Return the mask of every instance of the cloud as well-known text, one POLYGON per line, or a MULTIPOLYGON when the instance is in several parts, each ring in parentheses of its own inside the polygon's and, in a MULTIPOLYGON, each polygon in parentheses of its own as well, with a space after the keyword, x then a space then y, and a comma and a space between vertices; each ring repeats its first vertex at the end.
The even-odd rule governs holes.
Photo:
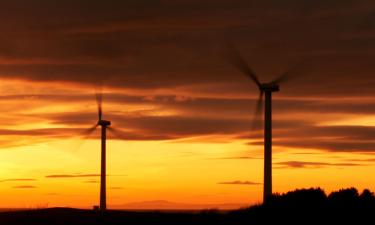
POLYGON ((53 174, 51 175, 46 175, 45 178, 78 178, 95 177, 100 177, 100 174, 53 174))
MULTIPOLYGON (((263 142, 255 139, 262 139, 262 133, 260 131, 253 131, 249 134, 251 127, 250 119, 246 118, 215 118, 211 116, 194 117, 182 115, 172 115, 160 116, 144 115, 140 116, 108 113, 106 116, 112 120, 113 127, 109 130, 108 139, 136 141, 137 140, 170 140, 179 139, 209 135, 224 135, 231 137, 235 136, 239 139, 251 139, 250 145, 263 145, 263 142), (121 128, 126 126, 126 130, 121 128)), ((308 121, 292 120, 281 120, 274 118, 274 126, 273 133, 275 146, 311 149, 320 149, 329 151, 356 152, 371 152, 375 150, 374 147, 375 130, 373 126, 356 126, 352 125, 318 126, 313 123, 308 121)), ((32 136, 34 142, 43 142, 49 140, 63 138, 83 137, 84 127, 90 127, 90 120, 95 121, 96 114, 92 113, 65 113, 61 114, 48 114, 44 116, 53 124, 60 125, 64 125, 64 128, 52 128, 21 130, 0 129, 1 136, 32 136)), ((4 145, 17 146, 26 144, 21 139, 13 140, 4 139, 4 145)), ((89 138, 97 139, 100 136, 99 132, 94 132, 89 138)))
MULTIPOLYGON (((343 152, 371 152, 375 151, 375 143, 373 140, 375 136, 375 126, 344 126, 339 125, 335 126, 321 126, 301 125, 303 126, 286 129, 274 129, 274 137, 276 138, 273 142, 274 146, 310 149, 319 149, 328 151, 343 152)), ((263 142, 257 141, 249 143, 251 145, 263 145, 263 142)))
POLYGON ((232 185, 260 185, 261 183, 249 181, 243 181, 235 180, 237 181, 232 181, 220 182, 217 184, 232 185))
POLYGON ((85 93, 88 87, 103 82, 110 92, 106 98, 107 104, 116 104, 128 108, 137 106, 138 110, 109 111, 105 113, 121 131, 121 135, 111 135, 110 139, 139 140, 170 140, 208 135, 220 135, 237 136, 244 139, 261 137, 261 133, 249 134, 256 95, 258 91, 254 84, 232 66, 223 54, 225 41, 229 39, 236 45, 263 82, 269 81, 301 60, 306 59, 303 67, 290 83, 282 84, 280 93, 275 93, 274 110, 274 133, 276 146, 300 148, 319 148, 332 151, 374 152, 373 128, 354 126, 316 126, 320 121, 320 115, 371 115, 375 113, 373 76, 375 69, 373 62, 375 46, 373 30, 375 2, 349 0, 344 2, 319 0, 312 3, 292 0, 259 2, 239 0, 234 2, 229 0, 207 1, 125 1, 113 0, 106 2, 81 0, 52 3, 44 0, 34 4, 24 0, 4 0, 0 12, 8 20, 0 21, 3 36, 0 40, 0 75, 3 80, 16 79, 33 83, 44 82, 52 83, 70 82, 60 87, 71 86, 82 87, 82 93, 58 92, 30 95, 25 92, 0 96, 0 100, 9 103, 31 98, 35 108, 26 113, 11 112, 12 118, 0 118, 7 123, 38 117, 46 123, 63 128, 32 129, 26 130, 0 129, 1 143, 3 147, 25 145, 25 140, 9 140, 9 136, 27 137, 29 142, 38 143, 60 138, 76 137, 83 127, 96 121, 96 112, 39 113, 45 104, 84 103, 94 102, 93 97, 85 93))
POLYGON ((214 160, 247 160, 260 159, 262 158, 255 157, 243 156, 239 156, 237 157, 221 157, 213 158, 209 158, 207 159, 214 160))
MULTIPOLYGON (((77 173, 75 174, 56 174, 46 175, 45 178, 90 178, 99 177, 102 175, 98 174, 92 174, 88 173, 88 174, 77 173)), ((86 183, 95 183, 98 181, 91 179, 89 180, 83 181, 86 183)), ((105 176, 127 176, 125 175, 108 175, 108 174, 105 176)))
POLYGON ((99 183, 99 181, 95 180, 88 180, 84 181, 84 183, 99 183))
POLYGON ((61 195, 59 193, 51 192, 52 193, 47 193, 44 195, 52 196, 56 196, 61 195))
MULTIPOLYGON (((185 116, 174 115, 168 116, 141 116, 117 115, 111 114, 113 115, 107 115, 108 118, 112 118, 113 123, 113 127, 118 127, 117 129, 124 127, 134 132, 125 131, 121 131, 124 135, 125 139, 131 139, 131 136, 136 139, 141 139, 144 135, 143 139, 150 138, 150 140, 155 139, 173 139, 177 138, 213 134, 232 134, 238 132, 249 130, 251 126, 248 123, 244 123, 244 120, 240 119, 226 119, 201 117, 185 116)), ((69 123, 76 124, 76 122, 69 122, 72 121, 77 121, 77 123, 84 123, 87 121, 87 117, 91 115, 76 113, 78 114, 52 115, 50 118, 55 121, 56 124, 65 124, 69 123)))
MULTIPOLYGON (((298 148, 315 149, 319 149, 336 152, 374 152, 375 150, 374 142, 372 141, 362 141, 364 142, 348 141, 335 140, 327 141, 317 141, 313 143, 303 143, 301 142, 308 141, 308 139, 302 140, 304 139, 300 139, 298 143, 294 141, 286 141, 275 143, 275 144, 280 146, 298 148)), ((312 141, 311 138, 310 141, 312 141)))
POLYGON ((317 162, 298 161, 287 161, 283 162, 278 162, 274 164, 281 166, 277 168, 315 168, 334 167, 344 167, 359 166, 363 166, 363 164, 353 163, 335 163, 317 162))
MULTIPOLYGON (((105 104, 116 104, 143 105, 151 107, 156 107, 160 109, 178 110, 180 113, 189 114, 198 112, 202 115, 221 115, 229 117, 243 117, 247 116, 249 119, 253 112, 255 103, 257 99, 248 94, 243 96, 233 96, 229 98, 224 95, 220 95, 208 97, 189 97, 185 97, 177 89, 174 94, 146 96, 145 94, 129 94, 111 93, 105 95, 105 104)), ((274 112, 278 114, 299 113, 303 113, 307 111, 310 113, 326 113, 359 114, 371 114, 375 113, 374 99, 370 98, 356 99, 350 99, 330 98, 325 100, 319 99, 314 100, 302 99, 285 99, 281 98, 274 101, 274 112)), ((5 101, 24 100, 44 103, 51 102, 61 102, 63 103, 68 101, 88 103, 94 103, 94 98, 93 94, 88 94, 83 93, 79 94, 72 94, 58 95, 54 94, 42 95, 38 94, 28 95, 6 95, 0 96, 0 100, 5 101)), ((71 116, 78 116, 72 113, 71 116)))
POLYGON ((374 3, 369 1, 352 1, 327 3, 319 1, 312 4, 287 0, 281 4, 275 0, 266 3, 243 1, 190 1, 149 1, 140 3, 133 1, 124 2, 113 0, 108 3, 90 2, 84 0, 60 2, 56 5, 46 1, 41 1, 37 4, 31 4, 26 1, 8 1, 3 2, 0 13, 8 18, 0 23, 5 38, 0 40, 1 49, 0 56, 7 62, 14 60, 12 64, 3 65, 0 70, 1 77, 26 79, 37 81, 66 81, 84 83, 94 83, 100 79, 111 77, 108 81, 109 86, 140 88, 167 88, 206 83, 238 84, 230 91, 235 92, 240 87, 248 87, 246 80, 219 56, 224 39, 233 39, 259 73, 263 80, 267 81, 304 56, 312 58, 302 79, 293 84, 283 86, 283 92, 288 95, 351 95, 374 94, 372 78, 374 68, 371 62, 375 45, 371 36, 374 3), (363 80, 355 79, 359 71, 363 80), (12 14, 14 10, 21 13, 12 14))
POLYGON ((18 186, 14 186, 11 188, 18 189, 33 189, 38 188, 36 186, 28 185, 22 185, 18 186))
POLYGON ((22 181, 22 182, 26 181, 27 182, 32 181, 36 181, 36 179, 26 178, 16 178, 14 179, 6 179, 0 180, 0 182, 17 182, 22 181))
POLYGON ((125 188, 121 187, 109 187, 109 189, 116 190, 121 190, 125 188))
MULTIPOLYGON (((234 103, 227 103, 232 100, 217 98, 196 98, 177 101, 175 96, 158 96, 148 99, 144 97, 115 94, 109 96, 110 102, 118 104, 151 104, 157 108, 146 111, 136 111, 131 113, 116 111, 107 112, 105 117, 110 118, 116 131, 110 130, 108 135, 109 139, 124 140, 170 140, 211 135, 218 135, 235 136, 240 139, 252 139, 250 144, 257 145, 263 144, 255 140, 263 137, 260 131, 251 131, 251 107, 242 107, 252 99, 234 99, 234 103), (160 110, 174 110, 178 112, 171 115, 161 115, 155 114, 160 110)), ((301 148, 317 148, 330 151, 367 152, 374 151, 374 145, 373 141, 375 132, 373 126, 353 126, 343 125, 331 126, 315 125, 317 117, 306 117, 301 120, 298 116, 294 119, 278 119, 288 114, 315 112, 310 108, 303 109, 305 104, 319 105, 319 101, 301 100, 276 100, 282 104, 286 104, 282 110, 275 109, 274 121, 274 146, 301 148), (291 105, 289 113, 287 105, 291 105), (301 108, 297 110, 299 103, 301 108)), ((33 137, 32 142, 37 143, 55 139, 74 137, 82 137, 85 127, 91 127, 96 120, 96 112, 67 112, 65 113, 47 113, 39 116, 55 126, 61 126, 61 128, 51 128, 20 130, 12 129, 0 129, 0 135, 5 137, 2 141, 4 146, 17 146, 24 145, 23 139, 11 140, 5 136, 33 137)), ((354 111, 347 105, 347 100, 339 101, 339 107, 335 111, 333 100, 322 102, 322 108, 326 109, 325 113, 348 113, 353 116, 360 108, 365 108, 364 113, 371 114, 372 108, 365 105, 370 104, 369 100, 364 100, 354 111), (325 108, 324 102, 332 102, 333 106, 329 109, 325 108)), ((81 96, 75 95, 55 95, 47 97, 41 96, 35 98, 47 99, 52 102, 57 101, 64 102, 93 100, 93 96, 85 95, 81 96)), ((98 131, 88 138, 98 138, 98 131)), ((17 99, 17 96, 9 96, 10 99, 17 99)), ((32 114, 23 116, 32 117, 32 114)), ((313 106, 318 110, 318 106, 313 106)))
POLYGON ((365 159, 350 159, 347 161, 360 162, 375 162, 375 158, 369 158, 365 159))

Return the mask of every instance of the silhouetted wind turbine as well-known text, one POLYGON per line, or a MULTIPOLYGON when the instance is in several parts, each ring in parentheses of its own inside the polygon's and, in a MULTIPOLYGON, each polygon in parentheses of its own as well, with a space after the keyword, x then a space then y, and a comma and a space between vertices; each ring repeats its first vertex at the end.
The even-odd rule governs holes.
POLYGON ((100 210, 105 212, 106 208, 106 134, 107 128, 111 125, 111 121, 103 120, 103 106, 102 108, 103 95, 100 91, 100 93, 96 92, 96 98, 98 109, 98 122, 92 127, 84 132, 87 136, 93 132, 95 131, 98 126, 101 126, 101 167, 100 194, 100 210))
POLYGON ((229 45, 229 58, 232 64, 243 73, 249 77, 257 86, 260 92, 256 107, 255 114, 253 122, 253 128, 259 116, 262 112, 263 106, 263 96, 265 96, 265 100, 264 127, 264 172, 263 195, 263 202, 266 202, 272 195, 272 92, 279 92, 279 84, 286 81, 290 79, 290 72, 297 67, 295 67, 278 77, 274 80, 268 83, 261 83, 255 73, 246 62, 239 52, 233 45, 229 45))

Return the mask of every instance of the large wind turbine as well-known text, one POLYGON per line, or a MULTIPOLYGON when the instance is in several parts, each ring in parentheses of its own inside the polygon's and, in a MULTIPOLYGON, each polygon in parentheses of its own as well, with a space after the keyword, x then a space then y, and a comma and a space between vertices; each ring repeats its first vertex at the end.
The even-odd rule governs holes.
POLYGON ((102 117, 102 93, 97 94, 98 112, 98 121, 97 125, 102 127, 101 128, 101 172, 100 193, 100 210, 102 211, 106 210, 106 133, 107 127, 111 125, 111 121, 103 120, 102 117))
POLYGON ((111 124, 111 122, 102 118, 103 117, 102 98, 103 100, 102 93, 96 93, 96 97, 98 109, 98 121, 93 127, 89 129, 85 132, 87 136, 93 132, 95 131, 98 126, 101 126, 101 174, 100 179, 101 177, 100 184, 100 211, 105 211, 106 209, 106 134, 107 129, 111 124))
POLYGON ((255 83, 258 88, 260 93, 256 108, 253 124, 255 123, 262 111, 263 107, 263 96, 265 96, 264 119, 264 172, 263 195, 263 202, 266 202, 272 195, 272 92, 279 92, 279 84, 289 79, 291 70, 283 74, 274 80, 268 83, 261 83, 255 73, 246 62, 239 52, 234 46, 230 45, 229 59, 234 66, 247 76, 255 83))
POLYGON ((105 211, 107 207, 106 202, 106 148, 107 130, 111 132, 119 138, 119 139, 126 140, 129 138, 121 131, 111 126, 111 122, 103 119, 103 109, 102 105, 103 99, 103 94, 100 90, 100 92, 96 92, 96 100, 98 108, 98 120, 96 124, 82 133, 87 138, 95 131, 98 126, 102 127, 101 128, 101 159, 100 192, 100 202, 99 211, 105 211))

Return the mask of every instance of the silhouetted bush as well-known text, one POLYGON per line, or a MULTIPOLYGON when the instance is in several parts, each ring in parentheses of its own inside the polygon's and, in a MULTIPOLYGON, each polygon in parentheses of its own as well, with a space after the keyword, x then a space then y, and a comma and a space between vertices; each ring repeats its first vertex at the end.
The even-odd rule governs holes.
POLYGON ((354 206, 358 203, 359 199, 359 194, 356 188, 349 188, 347 189, 341 189, 338 191, 332 192, 328 197, 329 203, 332 204, 337 207, 354 206))
POLYGON ((269 200, 266 205, 272 206, 273 207, 277 206, 284 207, 304 207, 309 208, 314 207, 325 204, 327 199, 327 197, 325 193, 322 189, 318 188, 311 188, 309 189, 296 189, 298 190, 288 192, 284 194, 279 194, 277 193, 272 196, 269 200))
POLYGON ((367 189, 365 189, 361 194, 359 197, 359 199, 363 202, 375 202, 375 197, 374 193, 367 189))

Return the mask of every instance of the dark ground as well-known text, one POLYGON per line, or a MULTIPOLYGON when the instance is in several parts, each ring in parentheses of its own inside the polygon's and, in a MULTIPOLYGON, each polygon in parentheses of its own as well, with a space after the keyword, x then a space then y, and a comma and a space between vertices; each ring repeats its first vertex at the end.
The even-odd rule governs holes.
POLYGON ((223 212, 214 210, 208 210, 197 212, 158 212, 110 211, 103 213, 95 212, 91 210, 84 210, 64 208, 56 208, 9 212, 0 213, 0 224, 3 225, 55 225, 66 224, 70 225, 123 224, 147 225, 156 224, 165 225, 169 224, 178 225, 191 224, 195 225, 202 224, 226 224, 230 225, 243 224, 329 224, 375 224, 375 198, 372 192, 364 190, 360 195, 356 189, 352 188, 334 192, 327 196, 321 189, 302 189, 280 195, 276 194, 267 204, 255 206, 244 209, 223 212))

